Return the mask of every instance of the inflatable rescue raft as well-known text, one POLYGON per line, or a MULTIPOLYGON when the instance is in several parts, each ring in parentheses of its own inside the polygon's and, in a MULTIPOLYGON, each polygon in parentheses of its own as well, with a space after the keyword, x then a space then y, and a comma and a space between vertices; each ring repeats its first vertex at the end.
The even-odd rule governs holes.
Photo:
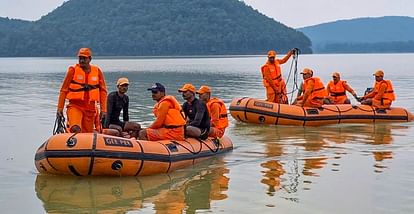
POLYGON ((406 109, 398 107, 392 107, 389 109, 379 109, 377 110, 370 106, 366 105, 353 105, 349 104, 337 105, 325 105, 321 108, 302 107, 291 105, 274 103, 252 98, 236 98, 232 100, 229 110, 232 116, 237 120, 244 122, 262 124, 285 125, 308 126, 316 126, 343 123, 366 123, 389 122, 408 122, 413 120, 414 116, 406 109))
POLYGON ((35 165, 40 173, 69 175, 84 176, 129 176, 148 175, 171 172, 177 169, 193 165, 206 158, 232 150, 233 146, 231 140, 225 136, 219 139, 210 138, 203 140, 188 138, 184 141, 173 141, 169 140, 159 141, 145 141, 123 138, 96 133, 83 133, 75 134, 66 133, 54 135, 41 145, 37 151, 35 157, 35 165))

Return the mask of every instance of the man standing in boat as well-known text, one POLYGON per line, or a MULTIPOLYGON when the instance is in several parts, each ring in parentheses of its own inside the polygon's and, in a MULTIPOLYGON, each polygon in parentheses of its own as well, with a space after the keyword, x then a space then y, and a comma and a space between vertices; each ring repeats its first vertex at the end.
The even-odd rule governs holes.
POLYGON ((206 104, 201 101, 195 97, 196 91, 195 87, 191 84, 188 83, 183 85, 184 86, 177 91, 182 93, 183 99, 187 101, 182 105, 182 107, 184 112, 187 119, 186 136, 189 137, 199 138, 203 140, 208 138, 209 133, 210 129, 210 117, 207 108, 206 104))
POLYGON ((303 95, 299 96, 294 104, 303 107, 310 107, 317 108, 322 107, 323 104, 328 103, 326 99, 327 93, 323 84, 319 77, 313 77, 313 72, 310 68, 305 68, 301 73, 303 76, 304 83, 303 84, 303 95))
POLYGON ((205 103, 206 103, 207 108, 211 119, 210 121, 211 125, 209 133, 209 137, 220 138, 224 135, 224 133, 227 126, 228 128, 228 124, 227 109, 223 101, 224 100, 219 99, 215 97, 211 97, 211 91, 210 87, 206 86, 201 86, 199 90, 195 93, 199 94, 199 99, 205 103))
POLYGON ((63 117, 63 111, 66 98, 70 101, 67 107, 67 116, 69 132, 73 133, 86 132, 94 132, 94 124, 97 125, 95 121, 99 114, 100 119, 105 118, 106 114, 107 89, 103 73, 100 68, 90 63, 92 59, 92 51, 88 48, 81 48, 78 52, 78 57, 79 63, 69 67, 61 87, 58 101, 57 112, 57 117, 63 117), (99 103, 100 109, 99 113, 97 109, 97 103, 99 103))
POLYGON ((280 65, 286 63, 293 54, 295 54, 295 49, 291 49, 288 53, 284 58, 280 59, 276 59, 276 51, 270 50, 267 55, 268 59, 266 63, 261 67, 261 71, 263 79, 263 84, 266 90, 267 101, 276 103, 280 103, 287 104, 288 102, 287 94, 286 89, 286 85, 285 81, 282 76, 280 65))
POLYGON ((392 103, 395 99, 395 94, 393 88, 393 86, 390 80, 383 80, 384 74, 385 73, 381 70, 377 70, 373 75, 375 76, 375 82, 373 91, 367 94, 361 98, 361 104, 366 105, 370 105, 376 108, 381 109, 386 109, 390 108, 392 103))
POLYGON ((166 95, 166 91, 164 86, 159 83, 155 83, 152 87, 147 89, 152 92, 152 98, 156 103, 153 108, 153 113, 156 118, 154 122, 146 129, 139 131, 139 140, 148 140, 152 141, 163 140, 184 140, 185 128, 186 121, 182 112, 181 106, 178 102, 175 97, 170 95, 166 95))
POLYGON ((326 88, 328 95, 328 99, 330 100, 331 104, 349 104, 351 103, 349 99, 346 94, 346 91, 350 92, 354 97, 358 100, 357 94, 356 93, 346 81, 342 80, 341 80, 339 72, 334 72, 332 75, 332 79, 328 84, 326 88))

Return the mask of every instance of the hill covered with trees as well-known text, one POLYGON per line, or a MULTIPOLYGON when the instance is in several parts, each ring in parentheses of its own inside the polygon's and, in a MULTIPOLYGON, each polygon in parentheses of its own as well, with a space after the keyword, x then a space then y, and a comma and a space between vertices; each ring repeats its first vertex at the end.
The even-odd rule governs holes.
POLYGON ((386 16, 388 17, 372 18, 362 18, 347 20, 343 20, 327 23, 306 27, 298 29, 307 35, 312 41, 314 52, 319 53, 379 53, 386 52, 390 53, 407 52, 414 52, 414 18, 410 17, 394 16, 386 16))
POLYGON ((104 56, 162 56, 193 55, 262 54, 271 48, 281 52, 285 52, 294 47, 300 48, 303 53, 311 53, 311 42, 303 33, 288 27, 262 14, 238 0, 127 0, 71 0, 36 21, 32 22, 0 18, 0 56, 73 56, 80 47, 91 47, 95 55, 104 56))

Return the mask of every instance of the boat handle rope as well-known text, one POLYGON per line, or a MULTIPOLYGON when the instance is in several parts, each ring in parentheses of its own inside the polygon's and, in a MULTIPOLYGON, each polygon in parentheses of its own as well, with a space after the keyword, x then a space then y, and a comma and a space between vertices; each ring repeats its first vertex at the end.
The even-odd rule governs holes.
POLYGON ((77 141, 77 140, 78 139, 74 138, 76 134, 77 136, 78 132, 74 132, 76 133, 72 133, 74 134, 70 136, 66 142, 66 146, 70 147, 74 147, 76 145, 77 141))
POLYGON ((198 138, 196 138, 199 142, 203 144, 213 153, 217 153, 219 149, 220 144, 219 140, 218 143, 216 143, 213 141, 217 139, 218 140, 217 138, 213 139, 212 138, 213 143, 217 144, 216 149, 214 150, 206 143, 202 140, 198 138))
MULTIPOLYGON (((190 152, 191 154, 195 155, 199 154, 202 150, 202 145, 200 141, 200 147, 199 151, 195 152, 190 149, 187 147, 183 145, 176 141, 170 141, 173 142, 175 144, 176 144, 182 147, 186 150, 190 152)), ((185 140, 184 141, 190 144, 191 146, 190 142, 189 142, 185 140)))

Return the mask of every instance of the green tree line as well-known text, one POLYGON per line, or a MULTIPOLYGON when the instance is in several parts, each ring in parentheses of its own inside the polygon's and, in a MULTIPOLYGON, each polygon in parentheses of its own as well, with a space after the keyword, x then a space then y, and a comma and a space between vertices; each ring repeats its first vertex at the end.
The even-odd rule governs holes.
POLYGON ((195 55, 262 54, 271 49, 275 49, 279 52, 285 52, 294 47, 300 48, 303 53, 311 53, 311 42, 304 34, 263 15, 252 8, 237 0, 143 0, 71 0, 34 22, 17 22, 23 26, 14 31, 4 29, 0 31, 0 56, 73 56, 79 47, 91 47, 95 55, 106 56, 128 56, 195 55))

